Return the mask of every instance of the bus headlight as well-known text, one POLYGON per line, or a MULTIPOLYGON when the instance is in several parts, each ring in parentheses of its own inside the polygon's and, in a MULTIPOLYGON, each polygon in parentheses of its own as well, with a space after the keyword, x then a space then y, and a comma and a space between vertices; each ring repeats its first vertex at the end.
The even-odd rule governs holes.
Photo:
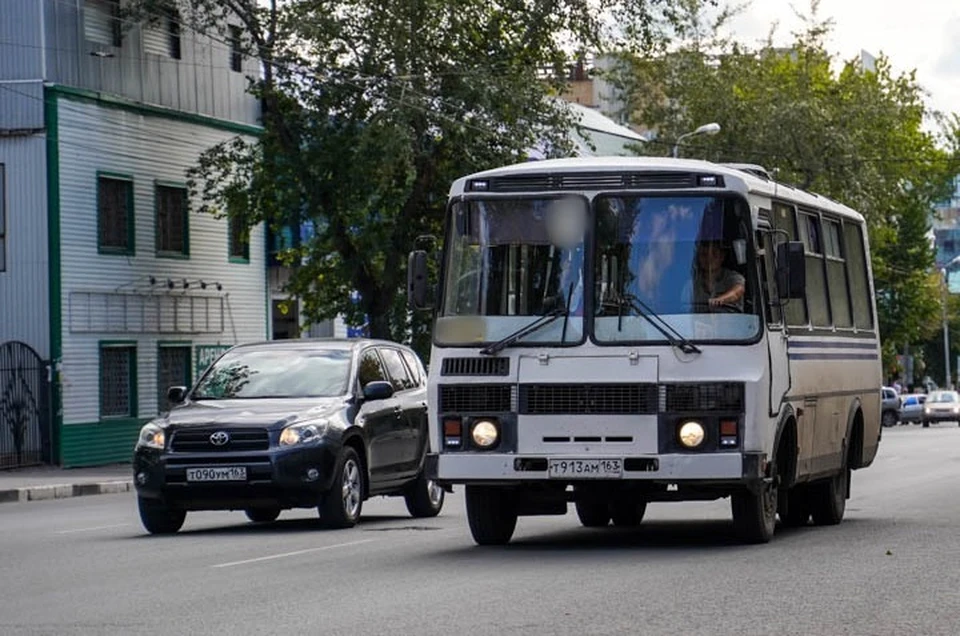
POLYGON ((701 423, 694 421, 688 421, 681 425, 678 435, 680 442, 686 447, 692 449, 701 445, 705 438, 705 429, 701 423))
POLYGON ((475 446, 482 449, 488 449, 494 447, 499 440, 499 429, 495 421, 483 419, 475 422, 471 429, 471 438, 475 446))

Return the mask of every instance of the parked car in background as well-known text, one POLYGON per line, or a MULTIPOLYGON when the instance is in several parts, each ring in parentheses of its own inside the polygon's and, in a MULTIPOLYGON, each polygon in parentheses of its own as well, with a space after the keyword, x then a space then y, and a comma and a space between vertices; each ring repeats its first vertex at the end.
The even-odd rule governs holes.
POLYGON ((954 421, 960 423, 960 395, 955 391, 935 391, 929 395, 924 405, 922 419, 922 423, 924 427, 929 427, 930 422, 954 421))
POLYGON ((882 425, 886 427, 891 427, 896 425, 900 418, 900 413, 901 401, 898 393, 894 388, 885 386, 881 388, 882 395, 881 418, 882 425))
POLYGON ((919 424, 922 420, 924 403, 927 398, 927 394, 907 394, 901 396, 900 418, 900 422, 904 424, 911 423, 919 424))
POLYGON ((403 496, 413 517, 432 517, 441 511, 445 491, 424 475, 424 459, 428 448, 426 374, 415 352, 401 345, 377 340, 354 339, 346 340, 284 340, 233 347, 212 364, 193 388, 171 387, 168 398, 179 406, 143 427, 134 454, 133 470, 141 521, 150 533, 172 533, 180 530, 188 510, 243 510, 252 522, 273 522, 283 509, 316 506, 323 526, 348 528, 358 522, 364 500, 375 495, 403 496))

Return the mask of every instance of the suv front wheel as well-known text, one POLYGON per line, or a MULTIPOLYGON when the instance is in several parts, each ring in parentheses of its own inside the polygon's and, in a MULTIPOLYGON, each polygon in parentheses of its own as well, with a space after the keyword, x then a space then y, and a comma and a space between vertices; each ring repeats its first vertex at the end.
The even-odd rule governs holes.
POLYGON ((142 497, 138 497, 138 505, 140 518, 145 529, 152 534, 173 534, 180 530, 185 520, 186 512, 185 510, 170 507, 160 500, 142 497))

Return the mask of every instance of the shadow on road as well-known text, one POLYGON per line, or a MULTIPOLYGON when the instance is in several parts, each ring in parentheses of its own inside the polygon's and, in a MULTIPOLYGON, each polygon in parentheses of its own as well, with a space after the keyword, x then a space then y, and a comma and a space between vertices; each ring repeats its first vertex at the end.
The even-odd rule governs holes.
POLYGON ((674 555, 684 552, 727 551, 734 549, 762 550, 769 548, 782 548, 788 545, 810 540, 825 533, 840 531, 844 526, 860 525, 865 520, 851 519, 836 527, 817 527, 812 525, 800 528, 778 527, 775 535, 770 543, 762 545, 744 545, 736 537, 732 522, 725 520, 678 520, 644 522, 638 528, 591 528, 573 527, 564 530, 533 535, 523 533, 522 525, 518 526, 518 535, 507 546, 477 546, 472 543, 468 527, 463 529, 464 543, 454 548, 434 552, 431 556, 443 558, 455 555, 468 557, 474 555, 480 558, 492 551, 502 551, 514 554, 535 554, 541 557, 544 553, 579 552, 668 552, 674 555))
MULTIPOLYGON (((326 529, 321 526, 319 518, 307 518, 285 519, 281 516, 277 521, 266 523, 254 523, 247 520, 242 513, 237 513, 236 522, 214 527, 190 528, 189 525, 179 531, 177 535, 202 536, 234 536, 255 534, 268 536, 296 532, 369 532, 429 530, 440 530, 440 526, 423 523, 424 520, 413 520, 409 516, 399 515, 395 516, 381 515, 362 516, 358 525, 354 528, 342 529, 326 529), (398 526, 388 525, 399 521, 408 523, 398 526)), ((154 538, 144 530, 142 534, 127 537, 131 539, 154 538)), ((189 524, 190 513, 188 513, 187 524, 189 524)))

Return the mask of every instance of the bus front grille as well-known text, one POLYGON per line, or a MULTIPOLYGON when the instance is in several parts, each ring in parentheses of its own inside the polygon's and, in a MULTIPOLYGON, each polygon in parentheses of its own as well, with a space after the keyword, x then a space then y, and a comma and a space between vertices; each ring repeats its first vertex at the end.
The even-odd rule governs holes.
POLYGON ((725 383, 677 383, 661 385, 664 404, 664 411, 669 413, 684 412, 742 412, 744 408, 744 387, 742 383, 727 382, 725 383))
POLYGON ((480 413, 485 412, 508 412, 512 410, 512 386, 508 384, 489 385, 485 384, 469 384, 465 385, 443 385, 439 387, 439 412, 444 413, 457 412, 461 413, 466 412, 480 413))
POLYGON ((633 384, 527 384, 520 386, 519 397, 519 413, 529 415, 576 415, 599 414, 611 415, 628 414, 656 414, 658 409, 658 394, 656 385, 647 383, 633 384))

